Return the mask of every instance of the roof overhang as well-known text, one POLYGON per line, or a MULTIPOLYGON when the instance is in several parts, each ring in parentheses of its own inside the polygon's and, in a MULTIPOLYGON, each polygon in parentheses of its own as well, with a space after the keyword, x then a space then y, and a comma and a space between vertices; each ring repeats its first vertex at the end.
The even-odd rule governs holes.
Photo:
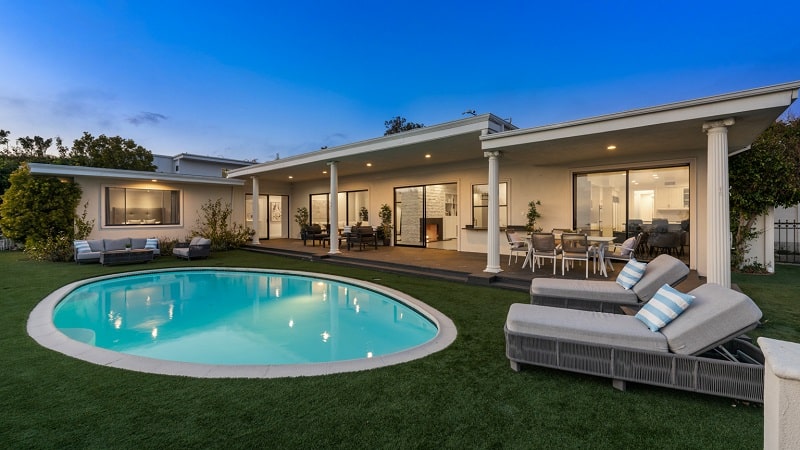
POLYGON ((707 137, 703 129, 704 123, 733 118, 736 123, 728 128, 728 148, 732 154, 750 145, 754 139, 779 117, 798 97, 799 81, 783 84, 625 112, 539 127, 514 130, 481 137, 483 151, 502 151, 504 160, 532 162, 538 165, 561 165, 638 156, 643 154, 666 155, 673 151, 702 150, 707 149, 707 137), (617 148, 608 151, 612 145, 617 148))
POLYGON ((135 171, 115 169, 35 163, 27 163, 32 175, 42 175, 60 177, 77 177, 102 178, 131 181, 149 181, 156 180, 162 182, 172 182, 190 184, 240 186, 244 184, 244 180, 217 177, 170 174, 158 172, 135 171))
POLYGON ((468 159, 482 159, 479 137, 483 134, 499 132, 511 129, 517 129, 514 125, 492 114, 484 114, 442 124, 416 129, 369 140, 344 145, 262 163, 229 171, 227 176, 239 178, 262 177, 282 181, 305 181, 329 178, 323 173, 331 161, 337 161, 337 171, 339 176, 359 175, 368 171, 377 172, 406 169, 423 165, 447 164, 468 159), (367 167, 366 163, 371 163, 372 167, 367 167), (426 154, 430 154, 431 158, 426 158, 426 154))

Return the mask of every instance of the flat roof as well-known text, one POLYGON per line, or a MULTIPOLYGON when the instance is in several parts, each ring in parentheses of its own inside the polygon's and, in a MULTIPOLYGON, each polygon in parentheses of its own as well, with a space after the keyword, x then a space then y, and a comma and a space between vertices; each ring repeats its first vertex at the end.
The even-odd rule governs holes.
POLYGON ((71 177, 80 176, 94 178, 111 178, 125 180, 149 181, 154 180, 175 182, 191 184, 216 185, 239 186, 244 185, 244 180, 209 176, 183 175, 160 172, 137 171, 127 170, 51 164, 35 163, 28 163, 31 173, 35 175, 41 175, 71 177))

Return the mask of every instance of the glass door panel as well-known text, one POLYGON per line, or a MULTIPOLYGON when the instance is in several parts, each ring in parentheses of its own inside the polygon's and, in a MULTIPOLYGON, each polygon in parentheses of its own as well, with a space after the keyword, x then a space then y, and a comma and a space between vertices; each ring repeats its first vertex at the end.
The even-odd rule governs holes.
POLYGON ((574 228, 590 234, 601 236, 613 236, 624 237, 625 233, 626 212, 626 205, 623 201, 626 197, 627 180, 626 171, 610 172, 583 174, 579 174, 575 176, 574 228))

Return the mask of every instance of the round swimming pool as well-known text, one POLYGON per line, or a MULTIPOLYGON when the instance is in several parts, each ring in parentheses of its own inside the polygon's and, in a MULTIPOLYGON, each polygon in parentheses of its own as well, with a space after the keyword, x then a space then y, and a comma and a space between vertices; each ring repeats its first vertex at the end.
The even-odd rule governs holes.
POLYGON ((436 310, 404 294, 373 283, 325 275, 271 270, 202 268, 189 270, 167 270, 136 272, 81 281, 58 290, 41 302, 30 315, 28 333, 44 346, 78 358, 101 364, 148 372, 207 377, 270 377, 319 374, 361 370, 412 360, 442 349, 453 341, 456 333, 452 322, 436 310))

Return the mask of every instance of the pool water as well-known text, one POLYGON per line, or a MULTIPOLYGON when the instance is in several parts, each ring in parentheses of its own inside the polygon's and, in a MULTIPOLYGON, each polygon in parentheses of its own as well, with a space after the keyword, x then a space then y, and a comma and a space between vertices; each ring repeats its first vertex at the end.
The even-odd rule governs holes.
POLYGON ((223 270, 188 270, 149 273, 115 278, 94 282, 76 288, 61 300, 54 309, 53 322, 58 330, 75 340, 98 347, 133 355, 172 361, 221 365, 298 364, 353 360, 388 355, 421 345, 435 338, 438 330, 432 321, 404 303, 370 289, 327 278, 279 273, 223 270))

